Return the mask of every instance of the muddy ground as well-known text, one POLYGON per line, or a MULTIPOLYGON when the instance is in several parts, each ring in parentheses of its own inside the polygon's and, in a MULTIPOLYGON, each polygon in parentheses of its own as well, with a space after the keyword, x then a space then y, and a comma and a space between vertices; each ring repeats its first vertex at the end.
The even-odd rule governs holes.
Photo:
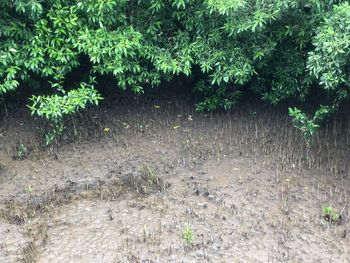
POLYGON ((349 169, 350 137, 349 120, 336 118, 330 121, 317 135, 308 154, 304 143, 297 130, 293 128, 285 111, 247 102, 236 111, 223 113, 200 114, 193 111, 193 104, 184 99, 148 99, 129 98, 116 102, 107 102, 97 109, 91 109, 68 120, 66 134, 55 147, 44 147, 40 131, 45 125, 39 120, 33 120, 24 108, 2 111, 0 126, 0 262, 253 262, 350 262, 350 225, 349 221, 350 173, 349 169), (341 220, 333 221, 324 217, 323 210, 328 205, 341 214, 341 220))

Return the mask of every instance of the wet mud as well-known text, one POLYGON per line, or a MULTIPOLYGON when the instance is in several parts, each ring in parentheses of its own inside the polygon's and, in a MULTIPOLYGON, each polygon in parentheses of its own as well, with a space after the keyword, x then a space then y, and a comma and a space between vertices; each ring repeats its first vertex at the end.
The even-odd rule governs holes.
POLYGON ((56 146, 44 147, 40 131, 44 124, 39 120, 32 120, 23 109, 3 117, 0 138, 0 262, 350 262, 349 216, 350 178, 349 164, 350 150, 350 122, 333 118, 315 137, 309 151, 297 130, 292 127, 289 117, 279 110, 248 104, 241 110, 225 113, 200 114, 195 112, 192 105, 184 100, 132 100, 132 108, 129 101, 110 104, 79 114, 68 120, 66 134, 56 146), (342 216, 341 222, 326 221, 322 209, 329 205, 342 216))

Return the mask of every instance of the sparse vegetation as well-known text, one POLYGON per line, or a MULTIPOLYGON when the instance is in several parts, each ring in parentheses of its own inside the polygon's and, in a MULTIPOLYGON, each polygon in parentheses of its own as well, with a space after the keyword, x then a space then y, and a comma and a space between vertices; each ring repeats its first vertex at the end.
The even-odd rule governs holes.
POLYGON ((341 214, 330 206, 326 206, 322 208, 323 212, 323 218, 331 223, 340 223, 342 220, 341 214))
POLYGON ((13 158, 17 160, 21 160, 25 159, 28 154, 28 149, 24 144, 20 143, 19 143, 16 148, 16 151, 13 157, 13 158))
POLYGON ((28 187, 26 187, 25 192, 29 194, 31 196, 33 192, 33 187, 32 189, 31 185, 28 185, 28 187))
POLYGON ((192 228, 190 224, 185 224, 183 232, 183 238, 187 245, 192 245, 193 243, 193 232, 192 228))
POLYGON ((110 103, 66 119, 66 132, 76 137, 62 146, 57 145, 58 158, 53 158, 49 149, 36 147, 42 142, 36 131, 37 122, 31 122, 27 114, 10 114, 6 123, 0 126, 2 131, 0 152, 1 162, 5 168, 0 174, 0 227, 4 237, 1 242, 7 253, 0 249, 0 262, 38 261, 49 262, 58 255, 62 261, 88 261, 102 254, 105 261, 136 262, 148 261, 165 262, 173 261, 218 262, 261 261, 261 255, 271 254, 270 261, 331 261, 335 259, 346 262, 350 246, 347 230, 350 223, 348 201, 350 183, 348 173, 349 156, 344 154, 350 133, 350 122, 335 119, 334 124, 325 126, 313 140, 308 160, 311 170, 304 167, 304 145, 299 133, 288 124, 290 118, 274 108, 243 101, 244 106, 228 114, 220 112, 204 114, 196 113, 192 103, 172 95, 163 100, 147 97, 123 98, 120 103, 110 103), (324 220, 321 206, 326 201, 334 206, 333 210, 342 216, 341 224, 324 220), (20 142, 30 150, 30 157, 20 162, 11 158, 20 142), (252 250, 243 253, 248 243, 252 250), (344 205, 340 212, 335 208, 344 205), (140 133, 140 125, 145 129, 140 133))
POLYGON ((148 180, 148 182, 150 185, 155 184, 157 184, 157 177, 155 173, 149 166, 150 165, 145 164, 145 170, 146 176, 148 180))

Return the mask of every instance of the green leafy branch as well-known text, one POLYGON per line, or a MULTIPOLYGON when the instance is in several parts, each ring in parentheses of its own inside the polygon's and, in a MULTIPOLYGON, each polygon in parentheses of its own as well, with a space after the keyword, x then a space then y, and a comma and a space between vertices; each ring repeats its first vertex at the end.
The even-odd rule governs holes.
POLYGON ((32 115, 36 115, 45 119, 50 123, 51 129, 45 136, 47 146, 57 139, 57 137, 63 133, 64 127, 64 119, 65 117, 85 108, 88 104, 97 105, 102 98, 100 94, 94 88, 91 84, 81 83, 79 88, 71 90, 67 92, 60 90, 65 94, 61 95, 56 94, 49 96, 34 96, 30 97, 31 105, 27 105, 31 111, 32 115))
POLYGON ((289 108, 289 114, 293 119, 293 123, 295 127, 301 131, 304 138, 307 144, 308 149, 310 146, 310 142, 313 136, 324 120, 332 114, 335 110, 335 106, 321 106, 315 113, 312 119, 309 118, 306 114, 306 113, 296 108, 289 108))

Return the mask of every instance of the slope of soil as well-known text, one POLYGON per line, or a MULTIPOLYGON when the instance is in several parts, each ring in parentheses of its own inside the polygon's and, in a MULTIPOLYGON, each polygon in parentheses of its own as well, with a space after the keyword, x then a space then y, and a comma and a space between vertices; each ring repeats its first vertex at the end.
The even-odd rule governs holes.
POLYGON ((0 131, 0 262, 350 262, 349 204, 350 188, 349 154, 350 150, 349 122, 333 120, 317 135, 307 156, 303 141, 286 116, 278 111, 247 104, 244 110, 226 113, 204 114, 194 113, 192 105, 184 100, 163 101, 130 99, 78 115, 67 121, 67 137, 63 138, 59 146, 44 148, 39 134, 43 124, 38 120, 33 121, 22 109, 5 116, 0 131), (322 208, 329 205, 342 214, 340 222, 328 222, 323 216, 322 208))

